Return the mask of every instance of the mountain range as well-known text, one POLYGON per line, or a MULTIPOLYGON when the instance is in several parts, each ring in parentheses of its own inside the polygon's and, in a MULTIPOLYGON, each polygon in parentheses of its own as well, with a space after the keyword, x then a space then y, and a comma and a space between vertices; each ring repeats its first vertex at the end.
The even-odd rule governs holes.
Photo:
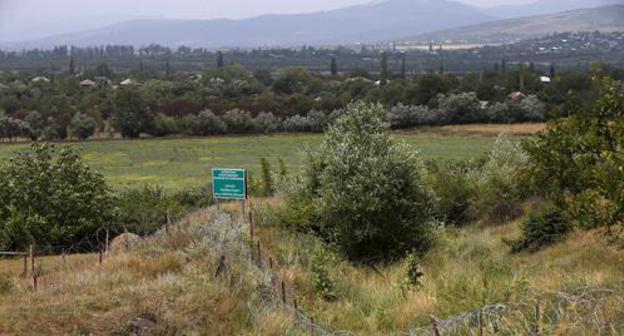
POLYGON ((520 6, 506 6, 484 9, 450 0, 378 0, 367 4, 351 6, 335 10, 304 14, 265 15, 247 19, 187 20, 157 19, 128 21, 91 30, 52 36, 42 39, 0 44, 2 49, 49 48, 60 45, 89 46, 121 44, 138 46, 152 44, 215 48, 236 47, 355 44, 395 40, 410 36, 426 36, 425 33, 440 32, 429 36, 439 38, 461 33, 466 37, 483 38, 492 35, 486 31, 497 29, 510 34, 530 30, 530 34, 573 29, 576 23, 583 22, 582 29, 600 30, 605 21, 610 28, 621 27, 620 23, 612 25, 607 22, 618 21, 609 11, 589 12, 575 12, 574 19, 564 19, 571 14, 563 13, 558 17, 548 18, 548 24, 538 24, 547 17, 518 19, 514 21, 496 21, 501 18, 548 13, 567 9, 583 7, 588 8, 614 3, 624 3, 624 0, 540 0, 532 4, 520 6), (467 27, 469 33, 465 34, 464 29, 452 30, 459 27, 467 27))
POLYGON ((559 13, 501 20, 418 35, 401 40, 422 43, 429 41, 446 41, 480 43, 507 43, 525 39, 534 38, 556 33, 569 32, 587 32, 600 31, 605 33, 614 32, 624 32, 624 5, 610 5, 596 8, 571 10, 559 13))

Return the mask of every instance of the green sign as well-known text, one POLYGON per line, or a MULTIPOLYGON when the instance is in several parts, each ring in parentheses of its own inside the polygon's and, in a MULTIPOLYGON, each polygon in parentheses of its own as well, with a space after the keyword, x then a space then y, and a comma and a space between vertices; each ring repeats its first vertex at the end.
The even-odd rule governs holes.
POLYGON ((214 168, 212 172, 213 197, 220 199, 246 199, 246 171, 243 169, 226 169, 214 168))

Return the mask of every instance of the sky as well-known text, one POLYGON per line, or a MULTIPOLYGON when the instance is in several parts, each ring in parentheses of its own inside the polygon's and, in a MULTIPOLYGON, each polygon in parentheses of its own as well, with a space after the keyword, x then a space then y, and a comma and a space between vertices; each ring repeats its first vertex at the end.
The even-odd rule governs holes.
MULTIPOLYGON (((0 41, 21 40, 80 30, 92 29, 117 22, 140 18, 174 18, 197 19, 232 18, 241 18, 270 13, 291 13, 310 12, 333 9, 368 2, 372 0, 172 0, 0 0, 0 41)), ((531 2, 533 0, 459 0, 463 2, 483 6, 490 6, 531 2)))

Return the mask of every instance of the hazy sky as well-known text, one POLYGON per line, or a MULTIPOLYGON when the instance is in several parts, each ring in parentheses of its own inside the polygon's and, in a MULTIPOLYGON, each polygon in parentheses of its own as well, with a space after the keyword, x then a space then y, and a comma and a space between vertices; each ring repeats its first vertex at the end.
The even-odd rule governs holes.
MULTIPOLYGON (((106 24, 137 18, 193 18, 200 19, 223 18, 240 18, 269 13, 291 13, 316 11, 337 8, 360 3, 370 2, 372 0, 0 0, 0 40, 18 40, 99 27, 106 24)), ((517 3, 526 3, 534 0, 459 0, 468 3, 486 6, 517 3)))

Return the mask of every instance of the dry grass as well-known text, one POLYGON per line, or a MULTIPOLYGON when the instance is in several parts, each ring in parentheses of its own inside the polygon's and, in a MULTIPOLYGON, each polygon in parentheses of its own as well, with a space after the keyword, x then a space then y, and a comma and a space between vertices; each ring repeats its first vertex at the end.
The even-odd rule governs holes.
POLYGON ((167 234, 154 237, 141 244, 136 249, 108 256, 100 266, 96 255, 68 256, 66 266, 56 262, 60 257, 41 258, 44 270, 39 278, 39 289, 33 292, 30 279, 21 279, 18 275, 21 270, 19 260, 0 261, 0 270, 11 272, 12 289, 0 295, 0 335, 61 335, 70 334, 123 335, 138 331, 136 321, 150 325, 145 335, 258 335, 298 334, 297 329, 291 326, 290 315, 275 307, 257 292, 258 281, 252 276, 257 270, 251 263, 243 261, 243 244, 235 243, 236 226, 214 217, 212 211, 202 211, 188 217, 167 234), (227 271, 215 279, 214 273, 220 253, 227 253, 227 271))
MULTIPOLYGON (((499 226, 486 228, 475 226, 462 229, 448 229, 440 245, 421 260, 424 275, 422 288, 405 291, 398 285, 405 273, 405 264, 378 266, 379 272, 367 267, 357 266, 340 259, 330 267, 330 275, 338 290, 338 299, 330 302, 323 300, 314 290, 309 254, 319 242, 309 236, 290 233, 273 226, 263 226, 259 233, 263 241, 285 268, 281 272, 294 281, 307 310, 315 312, 319 322, 335 330, 348 330, 358 335, 384 335, 418 328, 429 324, 431 315, 445 319, 492 304, 503 303, 509 308, 507 326, 513 334, 526 334, 533 326, 530 321, 535 304, 561 300, 555 293, 573 291, 578 288, 619 288, 597 305, 600 323, 613 323, 621 328, 613 332, 602 330, 605 335, 624 331, 624 306, 613 303, 624 303, 624 250, 610 247, 598 232, 577 232, 563 242, 534 254, 510 254, 510 249, 502 240, 517 238, 520 234, 518 221, 499 226)), ((565 334, 596 335, 598 323, 593 321, 595 311, 563 306, 559 320, 548 320, 544 317, 543 325, 555 334, 565 334)))
POLYGON ((436 127, 425 127, 417 128, 405 131, 400 131, 397 133, 409 135, 427 133, 443 136, 467 136, 490 137, 497 136, 502 133, 517 136, 521 136, 534 135, 544 130, 547 124, 543 123, 524 123, 522 124, 478 124, 456 125, 452 125, 436 127))
MULTIPOLYGON (((508 334, 526 334, 538 326, 548 335, 594 335, 600 323, 613 323, 615 330, 601 329, 601 334, 614 335, 623 332, 624 314, 624 250, 607 245, 603 237, 596 232, 576 232, 565 241, 534 254, 511 254, 503 239, 513 239, 519 235, 518 222, 487 228, 475 226, 445 231, 438 246, 420 261, 424 274, 422 287, 406 291, 398 285, 405 273, 405 264, 395 264, 374 268, 354 265, 339 258, 327 264, 330 277, 335 284, 338 295, 335 301, 324 301, 315 290, 311 269, 313 251, 329 250, 315 238, 290 232, 265 224, 258 218, 256 231, 265 251, 269 251, 274 258, 278 274, 288 282, 289 295, 296 294, 301 307, 320 324, 334 331, 348 331, 354 335, 387 335, 410 330, 417 334, 428 329, 429 316, 463 322, 455 329, 446 329, 448 334, 475 334, 475 327, 466 313, 487 305, 503 303, 507 309, 499 327, 508 334), (534 307, 539 304, 544 313, 536 322, 534 307), (596 294, 594 288, 615 288, 614 292, 596 294)), ((168 235, 151 239, 133 250, 108 257, 100 267, 96 255, 70 255, 63 267, 60 257, 43 257, 39 291, 32 292, 30 279, 20 279, 21 260, 0 261, 0 273, 11 273, 12 289, 0 295, 0 335, 128 334, 133 331, 132 322, 138 318, 155 322, 147 334, 242 335, 295 335, 306 333, 293 324, 292 314, 279 308, 257 290, 263 286, 262 273, 249 262, 244 243, 221 231, 233 230, 236 235, 246 231, 245 227, 225 223, 211 211, 202 211, 186 217, 168 235), (228 262, 227 272, 217 279, 213 276, 218 256, 225 252, 228 262)), ((279 205, 279 199, 253 199, 255 209, 279 205)), ((222 206, 234 214, 240 211, 238 202, 222 206)), ((486 333, 493 334, 493 320, 486 320, 486 333)))

